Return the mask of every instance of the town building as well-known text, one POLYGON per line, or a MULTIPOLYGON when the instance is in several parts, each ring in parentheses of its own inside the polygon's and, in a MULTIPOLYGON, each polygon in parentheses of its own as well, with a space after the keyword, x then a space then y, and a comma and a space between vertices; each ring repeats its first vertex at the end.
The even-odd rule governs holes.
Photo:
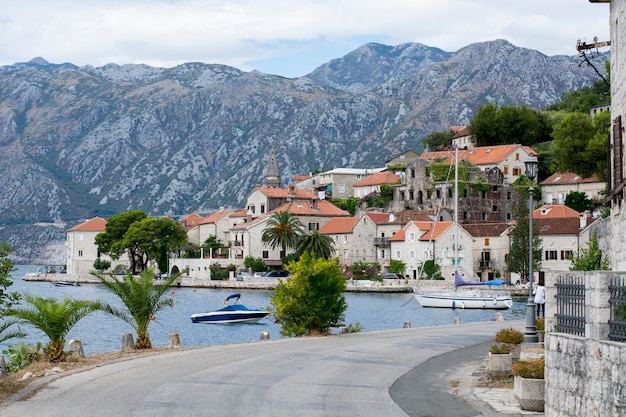
POLYGON ((541 199, 544 204, 564 204, 568 193, 579 192, 584 194, 597 205, 601 205, 606 197, 606 182, 599 180, 596 175, 586 178, 570 172, 560 173, 556 172, 541 182, 541 199))

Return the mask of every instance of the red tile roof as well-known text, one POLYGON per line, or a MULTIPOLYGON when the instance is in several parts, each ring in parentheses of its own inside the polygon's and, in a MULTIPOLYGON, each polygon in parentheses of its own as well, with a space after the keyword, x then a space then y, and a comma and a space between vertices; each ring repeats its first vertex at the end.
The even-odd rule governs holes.
POLYGON ((340 209, 326 200, 318 200, 314 201, 302 200, 295 200, 287 203, 271 211, 270 214, 282 211, 287 211, 292 214, 298 216, 300 215, 305 216, 322 216, 326 217, 328 216, 333 217, 346 216, 350 216, 348 212, 340 209))
POLYGON ((223 217, 232 213, 235 213, 231 210, 221 210, 223 211, 219 211, 212 214, 208 217, 203 219, 199 224, 208 224, 217 222, 217 221, 223 217))
POLYGON ((353 184, 353 187, 358 187, 379 185, 384 184, 392 184, 396 183, 400 181, 400 177, 392 172, 388 171, 381 171, 373 174, 364 179, 357 182, 353 184))
POLYGON ((67 232, 82 231, 91 231, 104 232, 106 224, 107 224, 107 220, 99 217, 95 217, 86 221, 67 230, 67 232))
POLYGON ((356 217, 335 217, 319 229, 319 234, 341 234, 352 233, 354 227, 357 223, 359 219, 356 217))
POLYGON ((380 224, 384 223, 388 223, 390 218, 390 214, 388 213, 372 212, 366 212, 365 215, 369 217, 372 222, 377 225, 380 224))
POLYGON ((595 174, 590 177, 586 178, 582 178, 580 175, 569 172, 561 173, 557 173, 559 172, 553 174, 545 180, 541 182, 541 185, 569 184, 589 183, 602 182, 595 174))
MULTIPOLYGON (((467 160, 476 165, 495 164, 500 162, 517 150, 522 149, 531 155, 536 155, 535 151, 528 147, 517 144, 503 145, 479 147, 465 150, 459 150, 459 161, 467 160)), ((447 163, 453 163, 455 160, 455 150, 446 150, 448 151, 426 152, 422 153, 420 157, 433 161, 440 160, 447 163)))
POLYGON ((256 189, 262 192, 266 196, 272 198, 283 198, 285 199, 290 197, 294 198, 303 199, 312 199, 317 197, 316 193, 311 190, 307 190, 286 188, 275 188, 257 187, 256 189))
POLYGON ((463 228, 473 237, 485 237, 490 236, 495 237, 500 236, 508 230, 511 225, 507 223, 477 223, 475 224, 463 224, 463 228))
POLYGON ((389 240, 392 241, 404 241, 406 238, 406 230, 410 224, 415 225, 419 230, 423 232, 419 237, 418 240, 423 241, 435 240, 439 238, 439 236, 453 225, 454 225, 454 222, 448 221, 432 222, 415 221, 408 223, 399 231, 394 234, 389 240))
POLYGON ((533 211, 533 219, 546 218, 556 218, 560 219, 569 218, 579 218, 580 213, 564 205, 555 205, 547 204, 538 208, 533 211))

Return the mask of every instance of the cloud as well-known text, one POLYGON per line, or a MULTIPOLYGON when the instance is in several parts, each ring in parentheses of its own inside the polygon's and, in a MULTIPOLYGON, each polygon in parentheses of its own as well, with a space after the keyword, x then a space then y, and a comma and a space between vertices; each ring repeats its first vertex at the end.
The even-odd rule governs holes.
POLYGON ((184 62, 197 61, 230 65, 246 70, 256 67, 264 72, 275 63, 289 64, 297 72, 283 75, 302 75, 332 58, 337 58, 370 41, 394 45, 407 42, 418 42, 452 51, 472 43, 503 38, 519 46, 535 49, 547 54, 575 54, 576 39, 582 38, 589 41, 595 36, 608 40, 608 5, 568 0, 528 0, 521 2, 494 0, 440 0, 436 1, 390 0, 384 2, 369 0, 117 0, 7 0, 0 3, 0 65, 22 62, 41 56, 52 62, 68 62, 98 66, 110 63, 144 63, 149 65, 170 67, 184 62))

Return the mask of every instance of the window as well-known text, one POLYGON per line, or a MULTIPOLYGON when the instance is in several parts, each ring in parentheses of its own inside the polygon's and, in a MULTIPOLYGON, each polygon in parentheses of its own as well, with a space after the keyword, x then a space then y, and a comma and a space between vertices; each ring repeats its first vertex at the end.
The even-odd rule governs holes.
POLYGON ((512 198, 512 193, 511 191, 507 191, 506 194, 506 198, 507 200, 511 200, 512 198))
POLYGON ((385 259, 386 255, 386 251, 384 249, 380 251, 381 255, 381 258, 384 259, 385 259))
POLYGON ((262 258, 264 259, 268 259, 269 257, 269 252, 267 250, 263 250, 265 251, 262 251, 262 258))
POLYGON ((339 187, 339 193, 345 193, 345 184, 339 184, 338 189, 339 187))
POLYGON ((489 246, 490 242, 490 239, 489 238, 485 238, 484 241, 484 246, 489 246))
POLYGON ((414 192, 415 191, 411 190, 409 192, 409 200, 412 201, 414 200, 414 192))
POLYGON ((509 167, 508 166, 504 166, 503 169, 503 173, 504 175, 508 175, 509 171, 509 167))
POLYGON ((494 204, 493 206, 492 204, 492 212, 498 212, 498 205, 494 204))
POLYGON ((313 230, 319 230, 319 223, 314 222, 310 222, 308 225, 308 230, 312 231, 313 230))
POLYGON ((411 178, 415 178, 415 170, 413 167, 410 172, 411 176, 410 174, 411 178))
POLYGON ((401 257, 401 251, 397 250, 396 253, 396 259, 400 259, 401 257))
POLYGON ((568 260, 574 257, 574 252, 571 250, 562 250, 561 253, 561 260, 568 260))
POLYGON ((520 176, 521 174, 521 169, 516 167, 514 167, 512 171, 513 176, 520 176))
POLYGON ((416 251, 412 250, 409 253, 409 258, 411 259, 415 259, 415 252, 416 251))
POLYGON ((265 213, 265 204, 261 204, 260 207, 260 212, 261 214, 265 213))
POLYGON ((344 250, 344 255, 343 253, 344 259, 346 259, 348 258, 348 251, 346 250, 344 250))
POLYGON ((515 159, 516 161, 520 160, 520 158, 519 153, 516 153, 515 155, 515 159))
POLYGON ((83 256, 83 251, 81 250, 78 251, 78 256, 81 257, 83 256))
POLYGON ((485 222, 487 220, 487 216, 485 212, 481 212, 481 221, 485 222))
POLYGON ((337 235, 335 235, 335 242, 338 243, 339 241, 339 236, 337 235))
POLYGON ((255 213, 255 206, 253 205, 249 205, 247 209, 253 214, 255 213))
POLYGON ((556 250, 551 250, 553 251, 546 251, 545 254, 545 260, 556 260, 558 259, 556 250))
POLYGON ((344 240, 343 238, 344 244, 348 243, 348 236, 346 235, 344 235, 344 240))
POLYGON ((411 241, 415 241, 415 234, 416 233, 412 232, 408 235, 410 236, 409 240, 411 241))
POLYGON ((507 221, 511 221, 512 219, 512 213, 508 212, 506 214, 506 219, 507 221))
POLYGON ((462 219, 464 220, 468 220, 469 218, 469 212, 465 211, 463 211, 462 214, 462 219))

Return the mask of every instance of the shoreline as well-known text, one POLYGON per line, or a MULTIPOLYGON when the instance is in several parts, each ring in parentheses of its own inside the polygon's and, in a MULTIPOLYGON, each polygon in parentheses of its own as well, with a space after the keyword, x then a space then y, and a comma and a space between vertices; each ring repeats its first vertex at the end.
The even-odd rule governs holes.
MULTIPOLYGON (((416 286, 425 289, 450 290, 454 289, 452 283, 447 281, 434 281, 396 280, 390 279, 379 281, 362 280, 349 282, 346 288, 345 292, 370 293, 413 293, 416 286)), ((280 279, 274 278, 247 278, 240 280, 233 278, 226 280, 211 280, 182 276, 174 282, 173 287, 221 289, 246 290, 275 290, 280 279)), ((36 273, 28 273, 23 276, 24 281, 56 282, 61 280, 75 282, 82 284, 99 284, 99 280, 90 274, 73 275, 40 272, 36 273)), ((508 288, 491 289, 498 292, 509 294, 513 297, 528 297, 528 290, 521 288, 508 288)), ((159 280, 155 280, 155 284, 159 284, 159 280)))

